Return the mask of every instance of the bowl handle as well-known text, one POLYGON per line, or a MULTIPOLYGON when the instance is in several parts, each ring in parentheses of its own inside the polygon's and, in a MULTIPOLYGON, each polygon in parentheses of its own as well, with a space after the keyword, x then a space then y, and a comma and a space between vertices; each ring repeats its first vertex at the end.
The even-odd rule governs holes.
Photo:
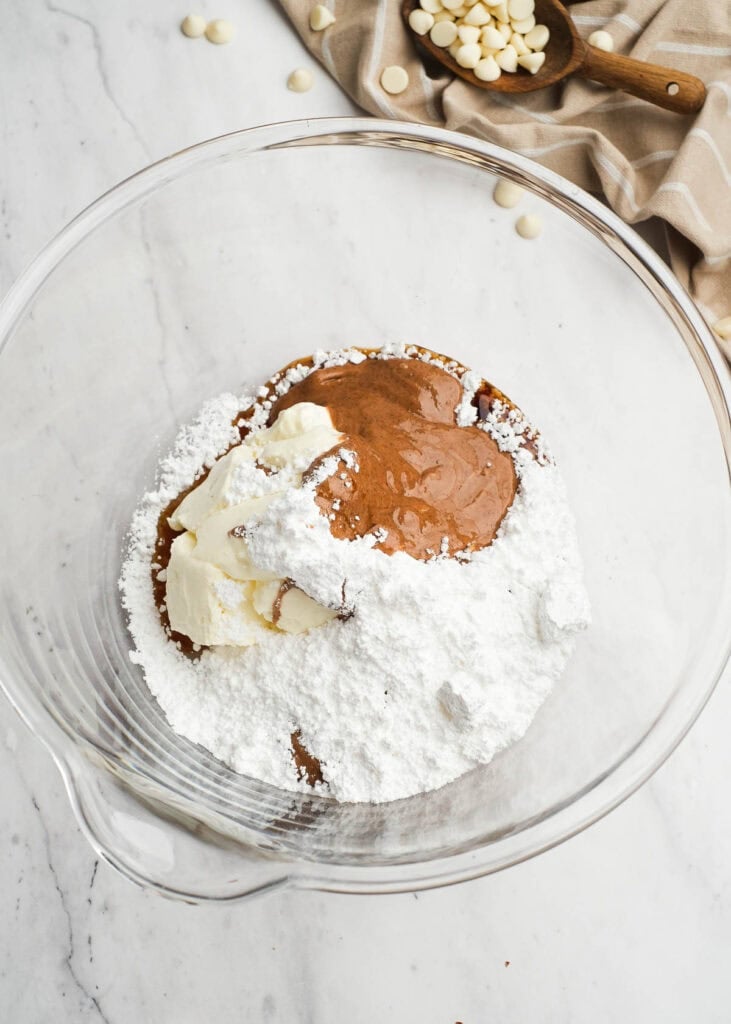
POLYGON ((242 843, 227 840, 180 812, 171 820, 169 807, 163 820, 162 809, 152 798, 141 798, 103 765, 97 766, 75 752, 71 758, 55 755, 80 827, 100 857, 142 887, 152 887, 168 897, 191 902, 236 900, 286 887, 291 880, 290 863, 242 843))

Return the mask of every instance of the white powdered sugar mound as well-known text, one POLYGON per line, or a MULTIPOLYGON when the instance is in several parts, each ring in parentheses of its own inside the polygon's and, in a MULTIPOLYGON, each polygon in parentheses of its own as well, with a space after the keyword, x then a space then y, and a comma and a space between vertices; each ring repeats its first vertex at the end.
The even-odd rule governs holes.
MULTIPOLYGON (((195 425, 182 431, 173 452, 161 464, 158 489, 144 497, 131 526, 131 541, 120 584, 135 648, 132 655, 175 731, 200 744, 237 771, 289 790, 312 791, 295 770, 289 736, 297 730, 303 746, 321 762, 324 783, 317 792, 344 801, 387 801, 435 789, 483 762, 522 736, 567 664, 578 631, 588 625, 589 615, 573 521, 560 475, 545 452, 534 458, 519 442, 535 435, 520 415, 495 406, 483 427, 514 460, 519 481, 516 497, 492 545, 461 560, 440 555, 425 563, 400 552, 388 555, 374 548, 374 536, 348 541, 335 539, 315 502, 316 478, 277 497, 246 533, 252 561, 280 578, 290 578, 315 601, 353 613, 302 634, 268 633, 254 647, 205 650, 197 662, 186 658, 166 636, 154 603, 150 575, 159 512, 239 437, 230 420, 255 399, 225 395, 207 405, 195 425)), ((314 368, 364 359, 361 352, 316 353, 314 367, 295 367, 276 384, 279 395, 314 368)), ((446 363, 466 388, 457 414, 460 426, 477 422, 470 399, 480 379, 446 363)), ((253 430, 262 428, 269 408, 266 401, 252 418, 253 430)), ((414 354, 414 349, 392 349, 382 356, 414 354)), ((321 477, 335 467, 322 466, 321 477)))

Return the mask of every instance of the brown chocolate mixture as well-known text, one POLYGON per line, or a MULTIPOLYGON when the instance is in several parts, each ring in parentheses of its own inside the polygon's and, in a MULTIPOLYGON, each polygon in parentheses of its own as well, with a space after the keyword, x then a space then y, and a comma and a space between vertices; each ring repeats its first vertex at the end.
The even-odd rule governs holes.
POLYGON ((293 759, 297 772, 298 779, 306 778, 309 785, 314 786, 318 781, 322 783, 323 779, 320 760, 311 754, 302 743, 300 730, 293 731, 290 737, 293 759))
MULTIPOLYGON (((403 550, 420 559, 440 550, 443 536, 450 539, 450 555, 465 549, 489 545, 513 499, 517 485, 511 457, 500 452, 491 437, 475 427, 457 428, 454 411, 462 395, 462 385, 444 370, 415 359, 369 359, 360 364, 316 370, 273 404, 270 423, 282 409, 302 400, 328 406, 336 428, 348 438, 343 446, 356 451, 360 472, 354 473, 341 464, 346 479, 334 476, 318 487, 318 503, 324 512, 336 514, 330 525, 335 536, 351 539, 381 525, 388 530, 388 538, 379 545, 385 551, 403 550), (339 509, 332 510, 333 501, 340 501, 339 509)), ((192 658, 199 656, 188 637, 171 631, 165 607, 166 581, 158 579, 159 571, 168 565, 172 543, 177 535, 167 521, 183 499, 206 478, 207 470, 160 513, 152 571, 153 591, 164 628, 185 654, 192 658)), ((306 778, 310 785, 322 781, 321 762, 304 747, 298 729, 290 737, 293 760, 299 778, 306 778)), ((509 410, 514 406, 502 393, 485 382, 475 399, 481 420, 486 418, 496 398, 509 410)), ((249 409, 236 418, 242 440, 248 433, 249 409)), ((285 580, 275 603, 275 621, 285 592, 293 584, 285 580)), ((526 447, 535 452, 535 438, 526 437, 526 447)))
POLYGON ((279 623, 281 616, 283 599, 290 590, 296 586, 295 582, 290 578, 285 578, 280 585, 273 604, 272 615, 272 621, 275 626, 279 623))
MULTIPOLYGON (((513 461, 486 432, 476 427, 457 427, 455 409, 462 396, 462 384, 441 368, 417 359, 372 359, 314 371, 275 402, 269 415, 272 423, 282 410, 302 401, 328 407, 336 429, 346 436, 344 442, 321 457, 328 458, 344 447, 355 452, 359 471, 351 471, 341 462, 336 473, 317 487, 317 503, 330 518, 331 532, 338 538, 352 539, 382 527, 388 534, 377 546, 389 554, 400 550, 421 560, 438 553, 446 536, 450 554, 489 546, 513 500, 517 484, 513 461)), ((317 459, 311 471, 323 460, 317 459)))

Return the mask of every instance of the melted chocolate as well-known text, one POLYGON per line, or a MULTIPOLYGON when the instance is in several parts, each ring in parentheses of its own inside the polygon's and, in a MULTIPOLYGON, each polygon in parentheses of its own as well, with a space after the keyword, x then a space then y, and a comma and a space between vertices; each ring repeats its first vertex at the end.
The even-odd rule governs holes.
POLYGON ((293 760, 297 770, 297 776, 300 780, 306 777, 308 784, 313 787, 317 782, 323 782, 321 767, 321 762, 308 751, 302 743, 300 730, 296 730, 290 735, 293 760))
POLYGON ((273 603, 272 614, 272 623, 277 626, 281 618, 282 606, 282 602, 284 597, 290 590, 296 586, 295 582, 290 578, 285 578, 280 585, 273 603))
POLYGON ((285 409, 302 401, 328 407, 335 427, 346 439, 313 463, 310 471, 344 447, 355 452, 359 469, 356 473, 341 463, 336 472, 317 487, 317 503, 330 520, 331 531, 337 538, 352 539, 382 528, 387 534, 376 545, 389 554, 400 550, 420 560, 439 553, 445 537, 450 555, 489 546, 514 498, 517 483, 513 461, 485 431, 473 426, 457 427, 455 411, 463 393, 461 383, 441 368, 417 359, 367 359, 360 363, 316 370, 272 404, 270 423, 285 409))

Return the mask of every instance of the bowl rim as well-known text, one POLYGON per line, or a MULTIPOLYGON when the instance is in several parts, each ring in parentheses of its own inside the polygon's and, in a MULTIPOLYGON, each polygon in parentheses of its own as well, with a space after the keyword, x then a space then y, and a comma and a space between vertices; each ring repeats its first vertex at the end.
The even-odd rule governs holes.
MULTIPOLYGON (((711 331, 692 299, 654 250, 604 204, 565 179, 517 153, 461 133, 418 124, 363 117, 340 117, 287 121, 238 130, 191 145, 132 174, 102 194, 62 228, 32 260, 0 302, 0 357, 25 311, 50 274, 86 238, 109 219, 186 172, 227 155, 313 145, 344 144, 411 149, 456 160, 514 179, 579 221, 631 268, 669 316, 694 360, 715 415, 728 468, 731 463, 731 375, 711 331)), ((519 831, 473 850, 385 867, 292 860, 283 854, 281 875, 299 886, 339 892, 395 892, 449 884, 491 873, 528 859, 555 846, 593 824, 629 797, 663 764, 690 729, 721 679, 729 672, 731 638, 705 685, 688 695, 681 686, 625 759, 548 817, 524 825, 519 831)), ((71 736, 36 698, 15 684, 0 649, 0 687, 27 724, 55 756, 60 768, 70 757, 69 745, 103 755, 90 741, 71 736)))

